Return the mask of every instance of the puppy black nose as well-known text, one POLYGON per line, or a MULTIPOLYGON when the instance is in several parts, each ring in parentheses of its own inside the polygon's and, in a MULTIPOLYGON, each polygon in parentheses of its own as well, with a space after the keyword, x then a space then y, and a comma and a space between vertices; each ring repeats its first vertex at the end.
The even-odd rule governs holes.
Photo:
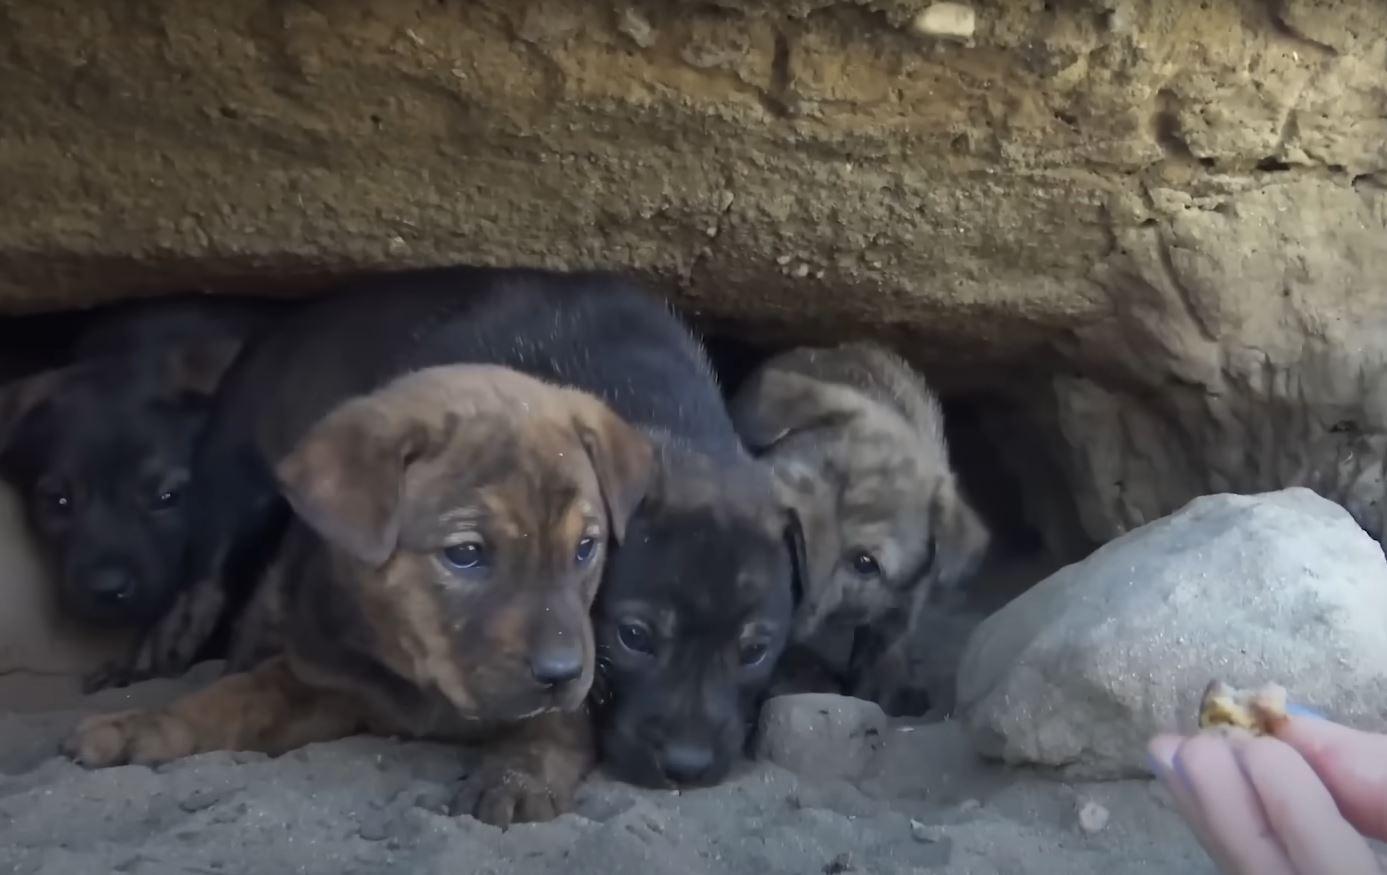
POLYGON ((128 570, 118 567, 108 567, 96 570, 87 578, 87 588, 93 597, 101 601, 114 603, 123 601, 130 597, 136 587, 133 575, 128 570))
POLYGON ((696 782, 710 770, 714 762, 714 753, 711 747, 694 743, 676 743, 665 745, 661 758, 661 763, 665 776, 676 782, 696 782))
POLYGON ((576 648, 554 648, 537 652, 530 660, 530 666, 533 677, 542 685, 555 686, 575 680, 581 676, 583 671, 583 660, 581 652, 576 648))

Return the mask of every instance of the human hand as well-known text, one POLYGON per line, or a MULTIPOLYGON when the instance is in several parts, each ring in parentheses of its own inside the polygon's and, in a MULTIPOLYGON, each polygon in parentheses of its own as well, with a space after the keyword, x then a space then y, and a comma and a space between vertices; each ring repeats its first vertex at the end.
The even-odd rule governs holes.
POLYGON ((1173 796, 1177 808, 1215 862, 1230 875, 1382 875, 1364 835, 1387 840, 1387 737, 1351 729, 1301 712, 1285 721, 1273 737, 1256 738, 1247 733, 1156 736, 1148 747, 1154 771, 1173 796))

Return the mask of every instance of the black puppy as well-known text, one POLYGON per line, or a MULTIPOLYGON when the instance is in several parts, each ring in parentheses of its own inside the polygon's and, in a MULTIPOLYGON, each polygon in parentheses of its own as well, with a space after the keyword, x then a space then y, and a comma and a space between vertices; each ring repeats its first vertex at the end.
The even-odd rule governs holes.
POLYGON ((204 302, 186 297, 118 306, 73 315, 67 324, 76 326, 43 364, 55 367, 13 381, 0 390, 0 474, 21 492, 32 528, 54 569, 60 606, 70 617, 102 627, 140 627, 153 622, 167 606, 185 575, 184 560, 192 518, 183 502, 194 444, 206 418, 217 383, 243 339, 267 314, 247 301, 204 302))
MULTIPOLYGON (((393 374, 434 365, 469 362, 499 364, 595 395, 655 440, 660 470, 608 564, 595 612, 600 676, 596 684, 604 759, 619 777, 640 784, 711 783, 723 777, 744 747, 755 706, 784 645, 793 607, 796 525, 776 499, 769 475, 742 449, 701 347, 668 306, 612 274, 454 268, 375 277, 305 309, 296 324, 276 333, 273 348, 261 349, 228 377, 225 397, 256 398, 256 386, 278 381, 276 396, 297 407, 258 421, 306 423, 323 412, 324 400, 369 390, 393 374), (320 368, 286 368, 284 363, 300 356, 324 363, 320 368)), ((170 673, 184 669, 217 612, 245 600, 237 582, 246 576, 226 571, 244 545, 272 527, 284 504, 245 448, 253 442, 238 427, 246 412, 229 403, 219 411, 197 471, 207 470, 206 534, 199 580, 139 653, 135 673, 170 673)), ((283 436, 266 436, 261 445, 283 445, 283 436)))

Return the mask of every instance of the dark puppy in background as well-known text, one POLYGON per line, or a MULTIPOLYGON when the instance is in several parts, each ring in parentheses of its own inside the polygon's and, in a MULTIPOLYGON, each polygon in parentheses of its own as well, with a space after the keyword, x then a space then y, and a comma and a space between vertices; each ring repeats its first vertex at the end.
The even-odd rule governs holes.
POLYGON ((483 767, 464 791, 461 808, 495 824, 550 819, 567 808, 573 790, 596 758, 589 717, 580 710, 591 685, 595 662, 590 613, 611 538, 618 543, 652 469, 651 445, 595 398, 494 366, 451 365, 410 372, 374 391, 344 400, 320 419, 314 412, 333 398, 296 396, 299 377, 333 367, 332 360, 276 354, 297 346, 292 329, 248 360, 221 400, 297 515, 241 626, 230 675, 164 709, 102 715, 84 722, 68 745, 69 752, 89 766, 158 762, 214 749, 249 749, 273 753, 362 731, 488 744, 483 767), (271 373, 287 378, 274 385, 260 379, 271 373))
MULTIPOLYGON (((190 477, 191 456, 221 377, 246 337, 262 325, 270 309, 249 301, 176 299, 104 308, 73 316, 64 323, 75 328, 44 362, 50 369, 20 377, 0 389, 0 474, 20 491, 30 525, 54 572, 61 610, 72 619, 102 627, 139 627, 153 622, 165 610, 185 575, 185 552, 194 521, 183 501, 190 477)), ((49 340, 57 336, 57 322, 49 322, 49 340)))
MULTIPOLYGON (((259 378, 287 388, 280 396, 303 403, 340 379, 371 383, 382 343, 395 350, 394 370, 466 361, 495 363, 595 395, 651 439, 656 447, 656 473, 609 564, 595 611, 599 674, 595 684, 604 759, 616 776, 639 784, 710 783, 721 779, 742 753, 759 701, 788 635, 793 603, 796 523, 776 497, 769 472, 744 451, 700 345, 665 303, 613 275, 455 268, 374 277, 305 312, 296 352, 333 365, 264 372, 259 378), (330 331, 312 331, 331 318, 330 331)), ((220 541, 209 546, 203 578, 141 652, 141 663, 163 673, 181 670, 227 589, 222 567, 232 549, 220 541)), ((226 531, 224 515, 245 516, 239 508, 269 507, 269 492, 223 447, 217 469, 232 472, 207 511, 208 533, 226 531)), ((219 442, 224 429, 212 428, 208 438, 219 442)))
POLYGON ((990 542, 988 531, 960 489, 950 465, 942 412, 923 379, 898 356, 872 343, 851 343, 829 348, 798 348, 769 359, 740 386, 731 403, 734 420, 746 443, 772 470, 786 501, 795 508, 803 525, 808 557, 803 599, 795 614, 793 651, 783 670, 828 664, 845 692, 880 703, 890 713, 922 713, 927 705, 926 692, 915 687, 909 675, 908 648, 928 600, 941 589, 956 585, 977 567, 990 542), (846 666, 832 658, 830 639, 835 635, 851 640, 846 666))

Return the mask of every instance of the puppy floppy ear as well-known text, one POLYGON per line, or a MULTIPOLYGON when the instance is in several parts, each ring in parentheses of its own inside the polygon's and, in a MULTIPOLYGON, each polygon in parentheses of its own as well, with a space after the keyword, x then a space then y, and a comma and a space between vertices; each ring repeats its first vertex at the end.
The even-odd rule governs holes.
POLYGON ((222 340, 181 346, 164 353, 162 362, 165 385, 170 392, 210 396, 216 393, 222 379, 242 348, 240 340, 222 340))
POLYGON ((804 533, 799 514, 791 507, 787 507, 784 537, 791 559, 792 581, 792 604, 797 610, 803 600, 808 564, 808 559, 804 533))
POLYGON ((982 519, 960 492, 955 481, 950 477, 936 492, 931 507, 931 529, 935 542, 935 579, 946 587, 955 586, 977 569, 991 544, 991 535, 982 519))
POLYGON ((824 518, 825 508, 817 493, 821 481, 818 470, 790 453, 777 457, 771 465, 763 462, 768 470, 776 499, 784 518, 784 538, 792 560, 794 605, 798 608, 809 585, 811 571, 808 544, 810 539, 830 523, 824 518))
POLYGON ((374 567, 382 566, 394 552, 399 537, 401 502, 406 470, 422 450, 428 435, 420 422, 401 424, 378 401, 368 396, 347 401, 320 420, 276 466, 275 471, 282 492, 298 516, 327 540, 374 567))
POLYGON ((25 419, 60 390, 69 373, 69 369, 57 369, 17 379, 0 387, 0 456, 6 453, 25 419))
POLYGON ((595 398, 578 397, 574 419, 574 426, 596 474, 612 534, 619 544, 624 537, 626 525, 653 482, 655 465, 654 447, 649 439, 595 398))
POLYGON ((744 444, 755 454, 762 455, 790 436, 813 429, 837 426, 852 419, 859 412, 842 397, 843 393, 804 376, 769 368, 759 371, 748 380, 729 403, 729 412, 744 444))

